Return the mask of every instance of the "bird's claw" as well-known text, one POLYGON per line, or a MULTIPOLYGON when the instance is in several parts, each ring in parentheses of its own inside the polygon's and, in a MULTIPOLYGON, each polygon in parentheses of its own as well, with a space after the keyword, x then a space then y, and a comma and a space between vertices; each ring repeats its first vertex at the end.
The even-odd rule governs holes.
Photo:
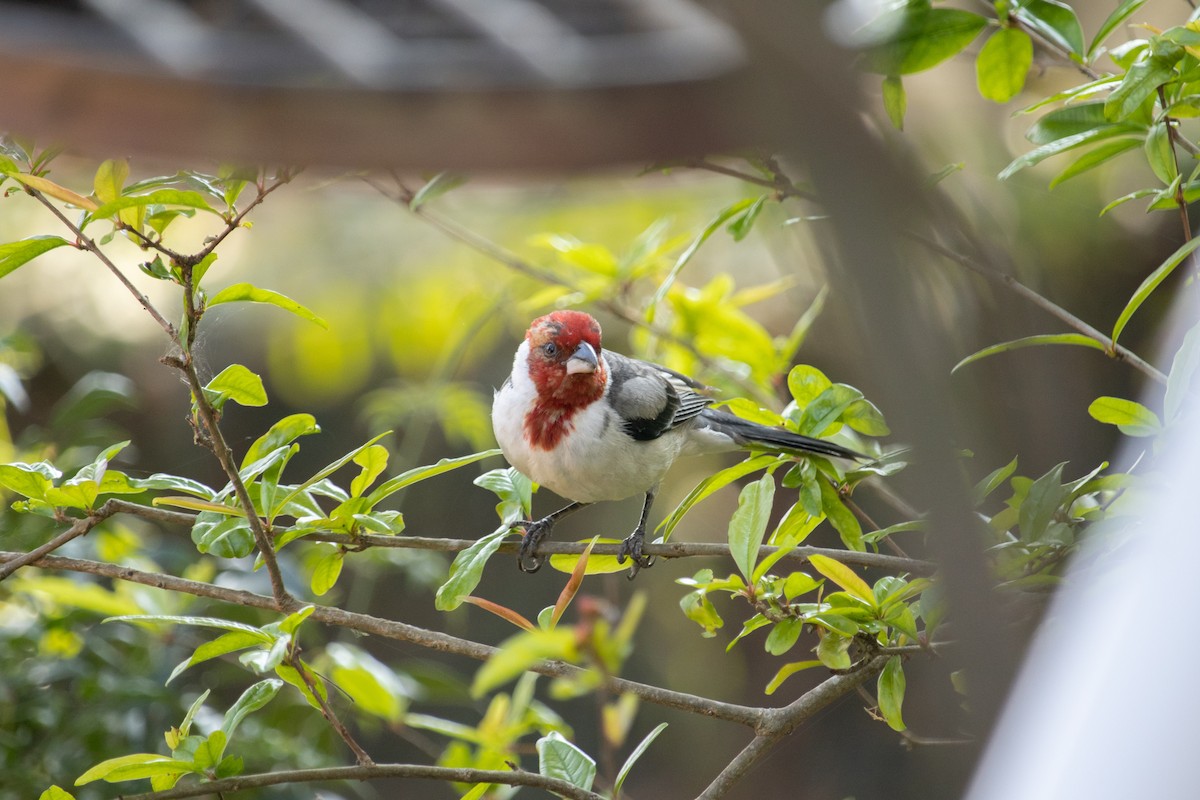
POLYGON ((518 551, 517 562, 519 569, 526 573, 532 573, 538 571, 543 563, 541 558, 536 552, 541 542, 548 536, 552 529, 553 523, 549 518, 533 521, 523 521, 517 524, 525 528, 525 532, 518 551))
POLYGON ((623 541, 617 556, 618 563, 623 564, 628 557, 631 561, 631 568, 627 578, 632 580, 641 569, 650 567, 654 561, 654 557, 643 555, 644 532, 639 529, 623 541))

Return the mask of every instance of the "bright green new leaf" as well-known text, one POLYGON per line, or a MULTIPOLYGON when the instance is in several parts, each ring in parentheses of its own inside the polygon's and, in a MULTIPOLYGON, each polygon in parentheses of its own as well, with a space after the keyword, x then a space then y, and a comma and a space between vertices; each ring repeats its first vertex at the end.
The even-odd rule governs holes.
MULTIPOLYGON (((606 555, 588 554, 584 575, 617 573, 630 569, 628 560, 623 564, 618 562, 616 555, 606 555)), ((557 571, 569 574, 573 573, 583 555, 560 553, 551 555, 549 561, 550 566, 557 571)), ((610 538, 595 537, 591 539, 581 540, 580 544, 589 543, 620 544, 622 540, 610 538)))
POLYGON ((106 760, 88 770, 75 781, 76 786, 84 785, 96 780, 103 780, 111 783, 145 778, 158 775, 193 771, 193 763, 180 761, 157 754, 142 753, 123 756, 106 760))
POLYGON ((362 469, 359 475, 354 478, 351 483, 351 496, 359 498, 366 490, 386 468, 388 462, 389 454, 386 448, 376 444, 361 451, 353 458, 353 462, 359 465, 362 469))
POLYGON ((224 731, 218 729, 210 734, 196 749, 193 755, 194 766, 198 770, 209 770, 215 768, 223 756, 227 741, 227 737, 224 731))
POLYGON ((803 435, 818 437, 825 434, 835 433, 840 429, 842 416, 855 404, 864 398, 862 393, 854 388, 841 383, 831 385, 805 406, 797 425, 797 431, 803 435))
POLYGON ((805 407, 833 385, 829 378, 817 368, 806 364, 797 364, 789 372, 787 381, 789 392, 799 407, 805 407))
POLYGON ((590 790, 596 774, 596 765, 593 759, 556 731, 552 731, 536 741, 536 748, 539 758, 539 772, 542 776, 561 780, 585 790, 590 790))
POLYGON ((900 656, 893 656, 887 662, 877 681, 877 693, 880 712, 889 726, 894 730, 901 731, 907 729, 901 714, 906 685, 902 662, 900 656))
POLYGON ((1186 398, 1194 391, 1194 379, 1200 364, 1200 324, 1188 330, 1179 349, 1173 358, 1164 399, 1164 417, 1168 423, 1174 421, 1184 407, 1186 398))
POLYGON ((929 69, 963 51, 988 24, 984 16, 957 9, 910 5, 896 11, 884 14, 866 27, 863 32, 866 41, 874 45, 864 55, 864 65, 867 70, 878 74, 900 76, 929 69), (881 31, 885 40, 875 44, 880 39, 881 31))
POLYGON ((45 499, 47 491, 53 488, 53 483, 43 472, 23 464, 6 464, 0 466, 0 485, 25 497, 37 500, 45 499))
POLYGON ((302 436, 319 433, 321 429, 312 415, 307 413, 297 413, 285 417, 272 425, 270 429, 252 444, 242 459, 241 469, 281 447, 290 444, 296 439, 302 436))
POLYGON ((987 347, 963 359, 952 368, 952 373, 969 364, 992 355, 1028 347, 1048 345, 1066 345, 1081 346, 1104 351, 1106 348, 1104 344, 1091 337, 1076 333, 1052 334, 1036 335, 1001 343, 987 347))
POLYGON ((123 159, 115 160, 110 159, 103 162, 98 168, 93 181, 94 192, 97 198, 103 203, 113 200, 120 196, 121 191, 129 174, 129 166, 127 161, 123 159))
POLYGON ((482 538, 457 555, 450 567, 448 578, 437 590, 434 606, 441 611, 451 611, 460 606, 466 596, 471 595, 481 578, 482 572, 487 562, 507 536, 511 535, 512 529, 506 524, 482 538))
POLYGON ((0 278, 14 271, 21 266, 42 254, 56 248, 70 244, 67 240, 57 236, 44 235, 31 237, 17 241, 0 245, 0 278))
POLYGON ((890 429, 887 425, 881 412, 875 404, 863 397, 849 405, 841 415, 841 420, 854 431, 868 436, 879 437, 890 435, 890 429))
POLYGON ((144 195, 128 196, 119 197, 102 205, 98 205, 93 202, 88 206, 83 206, 90 209, 89 217, 93 220, 106 219, 125 209, 152 205, 179 206, 198 209, 212 213, 217 213, 200 193, 190 190, 160 189, 144 195))
POLYGON ((1006 465, 996 469, 974 486, 971 493, 972 505, 978 506, 997 488, 1005 482, 1014 472, 1018 463, 1018 457, 1015 457, 1006 465))
POLYGON ((556 660, 573 661, 576 655, 576 632, 565 627, 545 630, 536 629, 519 633, 502 643, 497 650, 477 672, 471 686, 471 695, 477 698, 515 678, 531 667, 545 660, 556 660))
POLYGON ((5 173, 11 178, 36 191, 82 209, 93 211, 99 207, 95 201, 88 197, 83 196, 48 179, 37 175, 18 173, 5 173))
POLYGON ((897 75, 891 75, 884 78, 882 84, 882 96, 884 109, 889 120, 896 130, 902 131, 907 108, 907 98, 901 77, 897 75))
POLYGON ((56 785, 53 785, 41 793, 38 800, 75 800, 74 796, 56 785))
POLYGON ((1145 279, 1131 297, 1115 323, 1112 335, 1112 339, 1115 344, 1132 316, 1151 294, 1174 270, 1181 263, 1200 246, 1200 237, 1195 237, 1183 244, 1145 279))
POLYGON ((772 695, 787 678, 796 673, 811 668, 823 666, 823 662, 819 660, 805 660, 807 661, 793 662, 783 665, 770 680, 765 689, 765 694, 772 695))
POLYGON ((358 709, 393 723, 399 723, 403 717, 408 693, 404 684, 392 669, 362 649, 338 643, 331 643, 324 653, 331 659, 332 665, 329 669, 329 676, 332 682, 349 695, 358 709))
POLYGON ((704 629, 702 636, 710 639, 716 635, 715 631, 723 626, 723 621, 703 588, 684 595, 680 600, 680 606, 685 616, 698 624, 704 629))
POLYGON ((256 647, 271 641, 270 637, 260 631, 230 631, 216 638, 197 647, 191 656, 175 667, 165 683, 168 684, 189 667, 199 663, 250 647, 256 647))
POLYGON ((1032 66, 1033 46, 1029 35, 1017 27, 1000 28, 991 35, 981 49, 976 61, 977 86, 982 97, 997 103, 1007 103, 1019 94, 1024 87, 1027 74, 1032 66))
POLYGON ((204 388, 206 394, 214 398, 214 404, 221 405, 228 399, 248 407, 257 407, 266 405, 268 401, 262 379, 242 364, 231 364, 214 377, 204 388))
POLYGON ((313 568, 311 580, 311 589, 316 596, 323 596, 335 585, 344 565, 344 554, 340 547, 330 545, 326 550, 317 560, 313 568))
POLYGON ((1102 396, 1093 401, 1088 408, 1088 414, 1099 422, 1116 425, 1126 435, 1140 437, 1157 435, 1162 429, 1161 421, 1153 411, 1141 404, 1134 401, 1108 396, 1102 396))
POLYGON ((297 316, 314 323, 324 329, 328 329, 328 323, 305 306, 278 292, 257 287, 244 282, 232 285, 220 291, 207 302, 208 307, 231 302, 250 302, 274 305, 297 316))
POLYGON ((631 752, 619 770, 613 788, 612 797, 619 797, 624 782, 632 768, 649 746, 665 729, 669 724, 664 722, 658 725, 644 737, 641 741, 631 752))
POLYGON ((761 546, 764 539, 772 508, 775 490, 774 477, 768 473, 757 481, 746 485, 739 496, 738 506, 731 518, 728 529, 728 539, 732 556, 740 571, 747 579, 751 579, 761 546))
POLYGON ((809 561, 817 571, 850 594, 862 600, 873 608, 877 607, 875 595, 871 587, 849 567, 830 557, 815 554, 809 557, 809 561))

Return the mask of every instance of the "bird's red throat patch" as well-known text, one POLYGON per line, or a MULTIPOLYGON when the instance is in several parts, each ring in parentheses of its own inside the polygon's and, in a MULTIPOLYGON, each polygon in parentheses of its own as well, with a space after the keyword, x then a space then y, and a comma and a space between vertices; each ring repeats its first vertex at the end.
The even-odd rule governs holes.
POLYGON ((538 393, 537 401, 524 419, 525 434, 532 447, 551 451, 574 428, 572 419, 577 412, 600 399, 604 392, 607 376, 603 361, 594 372, 569 374, 565 362, 581 343, 588 342, 598 355, 601 351, 599 324, 590 315, 575 311, 557 311, 534 321, 526 335, 530 350, 527 362, 530 377, 538 393), (554 353, 547 353, 545 347, 552 344, 554 353))

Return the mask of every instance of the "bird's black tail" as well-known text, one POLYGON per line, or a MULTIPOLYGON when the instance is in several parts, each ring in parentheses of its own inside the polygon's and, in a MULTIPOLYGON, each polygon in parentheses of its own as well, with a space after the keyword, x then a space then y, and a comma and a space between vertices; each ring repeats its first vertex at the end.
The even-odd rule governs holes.
POLYGON ((729 412, 708 408, 700 415, 702 423, 729 436, 741 447, 765 449, 790 453, 807 453, 861 461, 870 460, 867 456, 835 443, 791 432, 781 428, 766 426, 743 419, 729 412))

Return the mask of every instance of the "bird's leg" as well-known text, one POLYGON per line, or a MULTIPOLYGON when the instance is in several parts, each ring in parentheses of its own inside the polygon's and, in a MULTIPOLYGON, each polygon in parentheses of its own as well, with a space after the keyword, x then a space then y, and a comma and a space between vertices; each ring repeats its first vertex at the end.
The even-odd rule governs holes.
POLYGON ((641 568, 647 568, 653 564, 653 557, 644 556, 642 551, 644 539, 645 529, 649 513, 655 497, 655 488, 646 492, 644 505, 639 523, 630 536, 623 541, 617 559, 619 563, 623 563, 628 555, 632 562, 631 570, 628 577, 632 579, 641 568))
POLYGON ((525 532, 518 553, 518 566, 521 571, 529 573, 536 572, 540 567, 542 563, 536 552, 538 546, 551 532, 558 519, 586 505, 585 503, 574 502, 539 520, 525 520, 515 523, 525 528, 525 532))

